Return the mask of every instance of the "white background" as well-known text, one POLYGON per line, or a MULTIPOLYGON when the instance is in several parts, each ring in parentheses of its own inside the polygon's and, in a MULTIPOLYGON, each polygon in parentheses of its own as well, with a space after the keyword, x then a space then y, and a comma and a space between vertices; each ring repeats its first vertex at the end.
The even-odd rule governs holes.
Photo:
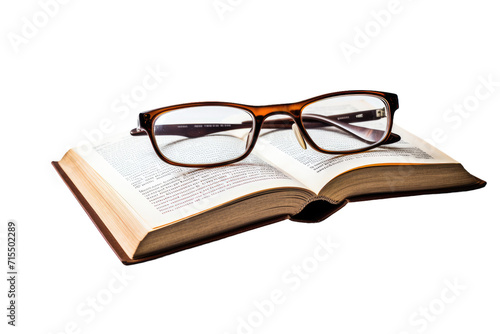
POLYGON ((71 1, 63 3, 30 1, 3 2, 0 8, 1 36, 0 88, 1 136, 1 269, 5 276, 6 220, 15 218, 19 227, 18 328, 6 326, 7 287, 3 278, 0 285, 2 334, 7 327, 10 333, 173 333, 442 333, 499 332, 500 258, 498 199, 498 144, 500 93, 498 10, 493 1, 447 2, 402 0, 395 5, 388 1, 303 1, 221 0, 231 9, 219 15, 212 0, 174 1, 71 1), (485 189, 468 192, 353 203, 319 224, 283 222, 142 264, 125 267, 119 261, 49 163, 92 135, 98 139, 101 122, 116 133, 135 127, 137 112, 176 103, 213 100, 258 104, 290 102, 329 92, 350 89, 370 89, 398 93, 400 100, 396 123, 421 137, 433 139, 441 149, 463 164, 469 172, 489 182, 485 189), (332 254, 322 253, 321 262, 312 257, 319 244, 318 239, 335 241, 340 245, 332 254), (169 73, 158 77, 158 84, 140 88, 151 70, 169 73), (301 278, 290 271, 294 265, 311 271, 301 278), (340 47, 349 44, 358 50, 347 58, 340 47), (135 92, 135 97, 128 108, 121 99, 135 92), (279 291, 283 294, 279 302, 265 302, 279 291), (496 84, 486 87, 481 80, 490 80, 496 84), (370 33, 365 39, 359 31, 370 33), (449 284, 460 286, 450 291, 449 284))

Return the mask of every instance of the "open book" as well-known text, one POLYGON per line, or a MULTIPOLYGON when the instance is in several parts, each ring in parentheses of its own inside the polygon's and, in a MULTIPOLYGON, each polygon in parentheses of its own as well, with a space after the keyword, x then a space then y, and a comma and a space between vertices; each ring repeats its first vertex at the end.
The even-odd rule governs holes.
POLYGON ((78 148, 69 150, 59 162, 52 163, 123 263, 128 264, 144 261, 285 219, 308 222, 321 221, 350 201, 420 194, 469 190, 483 187, 486 183, 468 173, 459 163, 415 136, 396 126, 392 131, 402 136, 400 141, 361 153, 346 155, 328 155, 310 149, 304 150, 296 141, 292 129, 263 133, 251 155, 242 161, 228 166, 213 168, 187 168, 170 165, 158 159, 147 137, 126 135, 111 138, 89 151, 78 148))

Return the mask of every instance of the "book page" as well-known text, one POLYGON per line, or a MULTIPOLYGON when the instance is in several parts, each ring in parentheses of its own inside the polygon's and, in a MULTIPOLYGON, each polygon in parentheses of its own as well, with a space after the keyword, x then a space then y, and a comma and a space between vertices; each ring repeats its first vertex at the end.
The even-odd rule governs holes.
POLYGON ((146 222, 153 228, 202 212, 238 198, 267 189, 286 187, 295 187, 306 188, 302 184, 287 175, 283 172, 265 162, 257 156, 252 154, 241 162, 217 168, 190 168, 173 166, 161 160, 154 151, 148 137, 127 135, 113 138, 102 144, 97 146, 89 153, 75 149, 80 156, 129 203, 146 222))
POLYGON ((381 146, 362 153, 342 155, 334 155, 318 152, 309 147, 305 150, 299 145, 292 130, 270 131, 259 138, 260 145, 256 145, 256 151, 261 158, 292 175, 314 192, 318 193, 331 179, 347 171, 364 166, 388 164, 422 164, 453 163, 457 162, 434 147, 398 126, 394 126, 393 132, 401 136, 401 141, 391 144, 381 146))

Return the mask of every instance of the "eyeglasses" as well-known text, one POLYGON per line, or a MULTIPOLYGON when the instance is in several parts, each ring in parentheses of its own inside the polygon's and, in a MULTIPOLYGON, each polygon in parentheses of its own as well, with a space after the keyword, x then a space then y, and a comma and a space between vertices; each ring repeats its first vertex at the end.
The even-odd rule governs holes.
POLYGON ((306 149, 308 145, 317 151, 329 154, 347 154, 365 151, 383 144, 390 144, 400 140, 399 136, 391 133, 394 114, 398 107, 398 99, 396 94, 373 91, 346 91, 321 95, 297 103, 257 106, 220 102, 201 102, 176 105, 139 113, 138 127, 130 131, 133 136, 148 135, 155 151, 162 160, 173 165, 187 167, 213 167, 231 164, 241 160, 248 156, 254 147, 262 129, 278 130, 291 129, 302 148, 306 149))

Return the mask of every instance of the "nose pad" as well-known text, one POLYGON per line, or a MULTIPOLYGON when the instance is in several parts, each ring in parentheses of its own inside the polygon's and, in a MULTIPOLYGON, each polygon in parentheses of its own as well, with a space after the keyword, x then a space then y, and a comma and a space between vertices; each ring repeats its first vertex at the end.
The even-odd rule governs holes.
POLYGON ((292 128, 296 138, 300 145, 303 149, 307 149, 307 147, 306 143, 303 138, 297 125, 295 124, 297 123, 293 123, 292 126, 292 128))
POLYGON ((247 135, 246 142, 246 146, 245 150, 248 150, 250 146, 252 140, 250 139, 254 136, 253 135, 254 132, 253 127, 247 135))

